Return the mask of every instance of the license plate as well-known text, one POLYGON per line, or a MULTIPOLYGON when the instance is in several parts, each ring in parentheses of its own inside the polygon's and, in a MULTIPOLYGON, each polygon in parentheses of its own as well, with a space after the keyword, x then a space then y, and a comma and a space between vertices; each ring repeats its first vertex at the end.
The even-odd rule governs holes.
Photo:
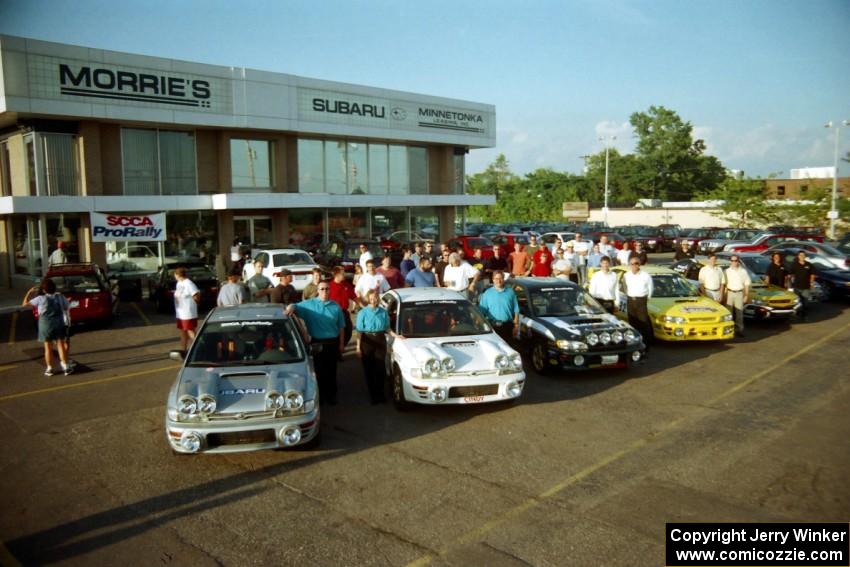
POLYGON ((73 301, 71 301, 69 305, 70 307, 71 308, 75 308, 80 306, 79 301, 75 300, 73 301))
POLYGON ((464 403, 478 403, 483 402, 484 398, 484 396, 468 396, 463 398, 464 399, 464 403))
POLYGON ((308 276, 306 275, 296 275, 295 277, 294 275, 294 280, 304 280, 308 279, 308 276))
POLYGON ((601 358, 601 365, 613 365, 619 362, 619 355, 603 355, 601 358))

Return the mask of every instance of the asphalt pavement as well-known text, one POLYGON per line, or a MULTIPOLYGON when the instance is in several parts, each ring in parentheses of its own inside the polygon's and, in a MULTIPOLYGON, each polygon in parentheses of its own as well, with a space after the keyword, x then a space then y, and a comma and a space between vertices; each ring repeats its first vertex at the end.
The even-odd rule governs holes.
POLYGON ((546 377, 529 372, 526 391, 519 403, 482 406, 420 407, 401 414, 391 406, 371 406, 357 359, 348 356, 339 371, 340 405, 322 409, 323 443, 316 450, 185 456, 172 456, 163 434, 164 402, 178 366, 166 356, 178 343, 173 321, 144 302, 124 304, 112 328, 82 330, 74 337, 72 351, 80 370, 74 375, 45 378, 30 314, 0 315, 0 471, 0 565, 506 565, 663 565, 665 522, 847 521, 850 420, 850 380, 846 360, 850 338, 850 304, 818 304, 808 321, 788 325, 752 324, 746 337, 723 344, 658 344, 645 364, 633 371, 610 370, 546 377))

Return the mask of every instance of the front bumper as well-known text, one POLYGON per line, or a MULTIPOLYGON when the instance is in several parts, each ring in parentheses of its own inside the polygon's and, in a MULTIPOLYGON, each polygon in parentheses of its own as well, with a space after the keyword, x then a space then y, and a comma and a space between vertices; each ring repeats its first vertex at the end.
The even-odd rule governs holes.
POLYGON ((521 371, 508 374, 499 374, 495 372, 487 374, 481 374, 474 376, 465 376, 451 375, 446 378, 432 379, 415 379, 406 374, 403 379, 403 387, 406 400, 415 403, 430 405, 450 405, 484 403, 511 400, 521 397, 524 388, 526 377, 525 373, 521 371), (433 392, 437 389, 445 389, 445 395, 441 401, 436 400, 433 392), (519 392, 516 396, 509 393, 509 386, 515 382, 519 388, 519 392))
POLYGON ((773 319, 782 320, 786 320, 796 315, 802 305, 798 303, 789 308, 782 308, 760 305, 748 304, 744 306, 744 317, 749 319, 760 320, 773 319))
POLYGON ((307 443, 319 433, 320 425, 320 411, 317 406, 312 412, 287 417, 217 419, 213 421, 187 422, 178 422, 165 417, 165 434, 171 448, 177 453, 227 453, 293 447, 307 443), (200 448, 196 451, 187 450, 181 442, 184 435, 196 433, 200 438, 200 448), (282 432, 290 428, 298 428, 301 437, 296 443, 286 444, 281 440, 282 432))
POLYGON ((546 348, 546 365, 552 370, 571 372, 600 369, 626 368, 631 364, 635 364, 644 360, 646 347, 642 342, 624 348, 595 351, 579 352, 567 351, 551 346, 546 348), (640 354, 637 361, 633 357, 636 352, 640 354))
POLYGON ((653 328, 656 338, 660 340, 675 342, 682 341, 705 341, 728 340, 734 338, 734 321, 729 322, 711 323, 684 323, 680 324, 674 323, 653 323, 653 328))

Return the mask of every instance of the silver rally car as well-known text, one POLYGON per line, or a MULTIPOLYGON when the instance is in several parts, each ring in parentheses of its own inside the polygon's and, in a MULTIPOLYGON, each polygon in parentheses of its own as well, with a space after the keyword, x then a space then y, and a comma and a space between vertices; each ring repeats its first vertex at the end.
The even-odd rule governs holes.
MULTIPOLYGON (((169 445, 176 453, 233 452, 317 444, 319 440, 320 420, 318 389, 309 349, 302 339, 294 320, 284 315, 281 305, 248 304, 213 309, 200 328, 167 399, 165 431, 169 445)), ((183 360, 183 352, 171 351, 170 358, 183 360)))

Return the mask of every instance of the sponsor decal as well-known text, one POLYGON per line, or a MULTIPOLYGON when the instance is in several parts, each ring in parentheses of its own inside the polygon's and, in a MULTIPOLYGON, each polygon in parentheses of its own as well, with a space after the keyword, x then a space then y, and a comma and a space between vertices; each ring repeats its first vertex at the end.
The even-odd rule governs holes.
POLYGON ((165 213, 141 215, 128 215, 91 213, 92 240, 96 242, 121 241, 165 241, 165 213))
POLYGON ((226 322, 221 324, 222 328, 226 327, 251 325, 252 326, 256 325, 265 326, 271 326, 274 324, 269 321, 240 321, 236 322, 226 322))
POLYGON ((264 394, 266 391, 266 389, 262 387, 257 387, 255 388, 243 388, 227 389, 223 389, 219 391, 219 395, 224 396, 244 395, 255 394, 264 394))
POLYGON ((394 107, 391 111, 391 115, 394 120, 398 120, 402 121, 407 118, 407 112, 404 108, 400 107, 394 107))
POLYGON ((681 310, 686 313, 711 313, 716 312, 716 308, 697 306, 691 307, 685 307, 681 310))
POLYGON ((147 73, 128 70, 117 70, 98 66, 63 63, 58 63, 60 90, 61 94, 72 96, 141 102, 201 108, 210 108, 211 86, 207 80, 162 74, 147 73))

